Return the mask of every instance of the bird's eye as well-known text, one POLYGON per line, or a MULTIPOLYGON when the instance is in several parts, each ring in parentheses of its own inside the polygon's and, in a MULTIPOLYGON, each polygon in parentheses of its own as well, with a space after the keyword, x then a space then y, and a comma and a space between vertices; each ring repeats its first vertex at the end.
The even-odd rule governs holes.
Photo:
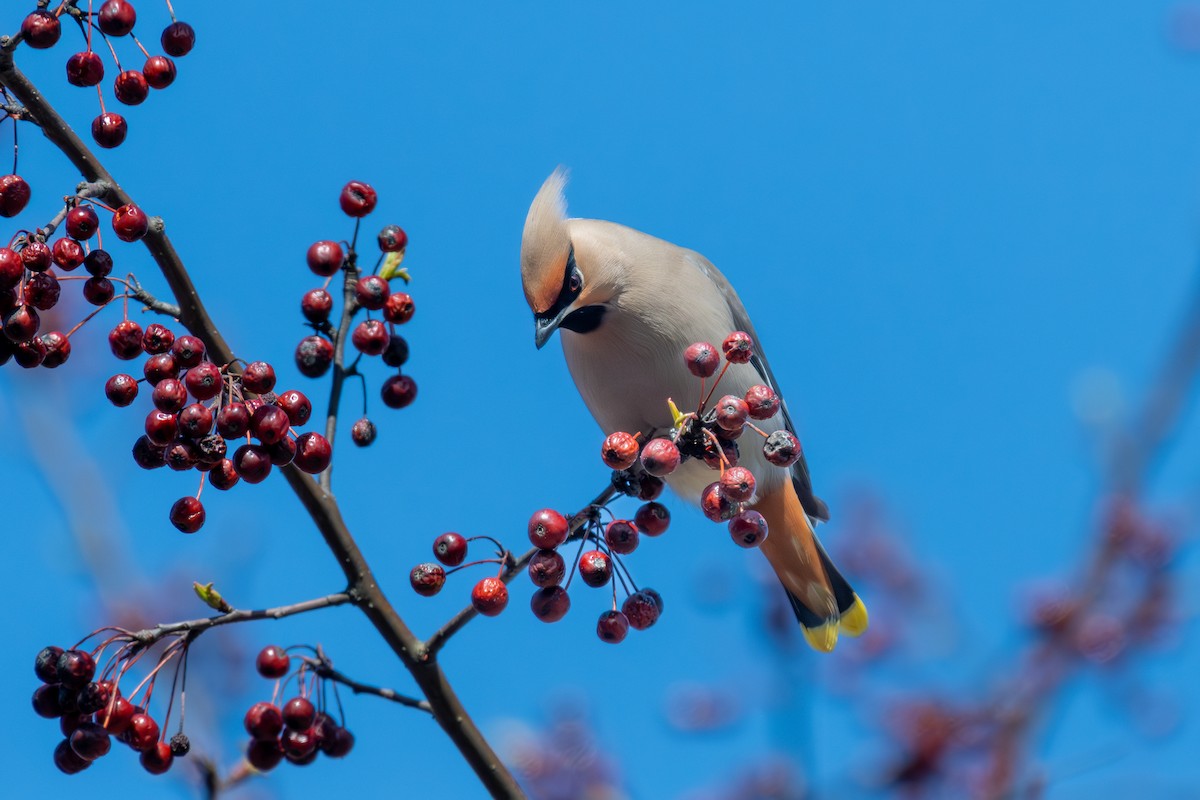
POLYGON ((573 295, 581 291, 583 283, 581 273, 577 270, 572 272, 568 282, 568 290, 573 295))

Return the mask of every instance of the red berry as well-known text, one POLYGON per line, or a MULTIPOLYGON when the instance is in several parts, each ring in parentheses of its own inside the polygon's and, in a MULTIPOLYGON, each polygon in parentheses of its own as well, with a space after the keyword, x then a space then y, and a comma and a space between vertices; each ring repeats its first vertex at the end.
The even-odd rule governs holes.
POLYGON ((735 331, 727 336, 722 344, 722 350, 728 362, 736 364, 744 364, 749 362, 754 354, 753 342, 749 334, 741 331, 735 331))
POLYGON ((105 112, 96 117, 91 124, 91 132, 95 141, 102 147, 110 149, 118 146, 125 140, 128 130, 127 122, 119 113, 105 112))
POLYGON ((597 625, 597 634, 601 640, 610 643, 619 643, 625 639, 629 628, 629 621, 623 613, 613 610, 609 610, 600 615, 597 625))
POLYGON ((288 672, 290 665, 290 658, 284 648, 274 645, 268 645, 263 648, 256 657, 256 669, 263 678, 276 679, 284 677, 288 672))
POLYGON ((612 563, 610 557, 600 550, 591 550, 582 554, 579 563, 580 578, 589 586, 596 588, 603 586, 610 580, 612 572, 612 563))
POLYGON ((552 549, 564 543, 569 535, 569 524, 563 515, 551 509, 543 509, 534 513, 528 524, 528 533, 531 543, 536 547, 544 549, 552 549))
POLYGON ((233 402, 225 405, 219 410, 216 416, 216 422, 218 433, 228 439, 236 439, 242 437, 249 431, 251 415, 246 405, 238 402, 233 402))
POLYGON ((96 664, 90 653, 82 650, 72 649, 63 651, 59 656, 56 665, 56 676, 59 683, 77 690, 92 680, 95 674, 96 664))
POLYGON ((667 438, 654 438, 642 448, 640 458, 644 470, 652 476, 663 477, 672 473, 679 465, 681 456, 677 446, 667 438))
POLYGON ((352 342, 355 348, 366 355, 371 356, 381 355, 387 348, 390 337, 385 324, 379 320, 367 319, 357 325, 352 334, 352 342))
POLYGON ((70 775, 76 774, 91 766, 91 762, 79 757, 70 746, 69 740, 64 739, 58 743, 54 751, 53 760, 56 767, 65 774, 70 775))
POLYGON ((311 245, 307 252, 307 263, 311 271, 323 277, 329 277, 336 273, 342 266, 344 259, 343 251, 340 245, 335 241, 322 240, 311 245))
MULTIPOLYGON (((246 730, 255 741, 268 741, 276 739, 282 733, 284 725, 282 713, 278 707, 268 702, 258 702, 251 706, 244 716, 243 722, 246 730)), ((282 677, 287 671, 287 657, 284 653, 283 673, 266 675, 260 666, 259 671, 266 677, 282 677)))
POLYGON ((169 770, 173 763, 174 757, 169 744, 165 742, 158 741, 139 755, 139 763, 149 773, 155 775, 163 774, 169 770))
POLYGON ((653 625, 658 619, 661 614, 661 608, 658 602, 646 591, 640 591, 628 596, 622 604, 622 612, 627 618, 631 627, 638 630, 643 630, 653 625))
POLYGON ((629 433, 617 431, 607 436, 602 445, 602 459, 606 465, 615 470, 625 470, 630 468, 637 459, 639 448, 636 438, 629 433))
POLYGON ((465 559, 468 548, 468 541, 458 533, 448 532, 440 535, 434 540, 433 547, 434 554, 438 561, 447 566, 459 566, 465 559))
POLYGON ((626 555, 633 552, 639 544, 639 533, 635 524, 628 520, 614 520, 605 527, 605 540, 612 552, 621 555, 626 555))
POLYGON ((712 376, 716 371, 720 362, 720 355, 714 346, 706 342, 699 342, 691 345, 685 350, 684 355, 685 364, 690 372, 697 377, 704 378, 712 376))
POLYGON ((145 433, 149 440, 160 447, 164 447, 174 441, 177 435, 177 419, 175 415, 157 410, 153 410, 147 415, 144 426, 145 433))
POLYGON ((14 342, 27 342, 33 339, 40 327, 40 318, 36 311, 31 306, 21 306, 8 313, 3 322, 3 330, 8 339, 14 342))
POLYGON ((106 278, 91 277, 83 285, 83 296, 90 305, 103 306, 113 299, 115 292, 112 282, 106 278))
POLYGON ((61 34, 61 26, 58 17, 46 10, 37 10, 30 13, 23 21, 21 27, 21 32, 27 44, 34 49, 47 49, 56 44, 61 34))
MULTIPOLYGON (((53 262, 53 257, 50 248, 42 241, 36 239, 26 244, 20 253, 21 259, 26 268, 34 272, 42 272, 49 268, 53 262)), ((0 179, 0 188, 3 184, 3 179, 0 179)), ((0 191, 0 197, 2 197, 2 191, 0 191)), ((104 251, 92 251, 102 253, 104 251)))
POLYGON ((176 77, 176 68, 173 61, 165 56, 157 55, 149 57, 143 66, 143 74, 148 85, 152 88, 161 90, 172 84, 176 77))
POLYGON ((64 651, 61 647, 53 646, 47 646, 38 652, 35 658, 35 673, 42 682, 48 684, 57 682, 57 661, 64 651))
POLYGON ((261 772, 268 772, 278 765, 283 758, 283 752, 277 737, 266 740, 255 740, 251 742, 246 754, 247 761, 257 770, 261 772))
POLYGON ((352 441, 359 447, 365 447, 370 445, 376 439, 376 427, 368 418, 361 418, 354 423, 351 430, 352 441))
POLYGON ((308 291, 301 299, 301 310, 304 317, 309 321, 315 323, 320 323, 327 320, 332 310, 333 304, 332 296, 325 289, 315 289, 308 291))
POLYGON ((155 354, 164 353, 171 349, 175 341, 175 335, 170 329, 159 323, 152 323, 146 327, 143 334, 142 343, 143 350, 149 354, 155 354))
POLYGON ((794 435, 785 430, 778 430, 769 435, 763 447, 763 454, 769 462, 779 467, 791 467, 802 455, 800 443, 794 435))
POLYGON ((381 355, 381 359, 387 366, 395 368, 400 368, 407 362, 409 355, 409 348, 407 342, 400 336, 394 333, 390 333, 387 347, 381 355))
POLYGON ((60 238, 51 246, 52 260, 66 271, 73 270, 83 263, 85 256, 82 246, 75 240, 68 238, 60 238))
POLYGON ((101 726, 93 722, 84 722, 70 736, 71 747, 79 757, 89 761, 93 761, 107 754, 111 748, 111 741, 108 732, 101 726))
POLYGON ((734 542, 740 546, 746 548, 757 547, 768 537, 768 530, 766 520, 759 512, 752 510, 746 510, 732 518, 729 523, 728 530, 734 542))
POLYGON ((378 310, 383 308, 390 294, 390 287, 387 281, 376 275, 366 275, 358 279, 355 288, 355 298, 361 306, 369 310, 378 310))
POLYGON ((541 588, 534 592, 530 602, 531 609, 536 618, 547 623, 552 623, 561 620, 570 609, 570 599, 568 594, 561 586, 553 585, 541 588))
POLYGON ((136 241, 144 237, 148 230, 149 218, 138 206, 131 203, 119 207, 113 215, 112 226, 116 234, 122 241, 131 242, 136 241))
POLYGON ((349 754, 355 743, 355 736, 344 727, 338 726, 333 728, 332 733, 323 738, 319 746, 322 752, 333 758, 342 758, 349 754))
POLYGON ((115 80, 113 90, 117 100, 126 105, 138 105, 145 101, 149 92, 149 85, 146 78, 141 72, 134 70, 127 70, 120 73, 115 80))
MULTIPOLYGON (((208 436, 212 430, 214 419, 211 409, 200 403, 193 403, 181 409, 178 415, 178 425, 181 433, 185 436, 198 440, 208 436)), ((164 384, 160 383, 155 392, 164 384)))
POLYGON ((200 364, 206 351, 204 343, 199 338, 189 335, 184 335, 175 340, 171 348, 172 355, 174 355, 180 367, 188 369, 194 368, 200 364))
POLYGON ((358 181, 350 181, 343 188, 339 197, 339 202, 343 212, 352 217, 359 218, 364 217, 373 211, 377 201, 377 195, 374 189, 368 184, 358 181))
POLYGON ((716 421, 719 427, 729 433, 735 432, 739 433, 744 426, 749 413, 749 406, 743 398, 732 395, 724 395, 718 402, 716 408, 716 421))
POLYGON ((247 365, 241 376, 243 388, 256 394, 264 394, 271 391, 274 387, 276 382, 276 375, 271 365, 263 361, 256 361, 247 365))
POLYGON ((322 376, 327 372, 332 364, 334 353, 334 347, 330 341, 319 336, 313 335, 300 340, 295 352, 295 362, 298 369, 305 377, 316 378, 322 376))
POLYGON ((650 501, 655 499, 661 495, 664 488, 664 483, 662 479, 648 474, 642 474, 638 476, 638 486, 637 497, 644 501, 650 501))
POLYGON ((132 749, 139 752, 143 752, 152 748, 159 739, 159 726, 155 720, 144 713, 136 713, 130 718, 128 727, 126 732, 127 742, 132 749))
POLYGON ((412 296, 405 292, 395 292, 389 295, 382 311, 385 320, 393 324, 403 324, 408 322, 413 316, 415 312, 415 306, 412 296))
POLYGON ((93 51, 89 50, 71 55, 66 64, 67 81, 73 85, 83 87, 90 87, 99 84, 104 75, 104 66, 101 57, 93 51))
POLYGON ((65 221, 65 228, 68 236, 77 240, 86 240, 92 237, 97 231, 99 227, 99 219, 93 207, 89 205, 81 205, 73 208, 68 212, 65 221))
POLYGON ((27 282, 25 288, 25 299, 28 304, 40 310, 48 310, 57 305, 61 291, 61 287, 57 278, 51 270, 43 273, 34 273, 27 282))
POLYGON ((195 31, 187 22, 175 21, 166 27, 160 37, 160 42, 164 51, 169 55, 175 57, 182 57, 189 53, 194 46, 195 40, 195 31))
POLYGON ((415 592, 426 597, 435 595, 441 590, 445 582, 446 576, 443 566, 430 562, 417 565, 410 571, 410 583, 415 592))
POLYGON ((312 727, 316 717, 316 710, 311 701, 304 697, 297 696, 289 700, 282 709, 282 716, 285 727, 293 730, 302 731, 307 730, 312 727))
POLYGON ((143 331, 139 325, 131 320, 124 320, 116 325, 109 334, 108 338, 111 350, 116 357, 123 360, 132 360, 143 353, 142 345, 143 331))
POLYGON ((60 718, 63 714, 63 710, 59 702, 59 694, 60 686, 56 683, 42 685, 35 690, 32 700, 33 709, 38 716, 49 719, 60 718))
POLYGON ((111 735, 119 736, 125 733, 130 726, 133 717, 138 713, 138 709, 125 698, 118 696, 113 704, 96 715, 96 719, 111 735))
POLYGON ((634 521, 640 532, 650 536, 657 536, 666 531, 670 522, 670 514, 668 509, 659 502, 650 502, 640 506, 634 517, 634 521))
POLYGON ((0 176, 0 217, 13 217, 20 213, 27 205, 31 195, 31 191, 27 182, 19 176, 14 174, 0 176))
POLYGON ((182 410, 187 400, 187 391, 182 382, 173 378, 169 378, 157 381, 152 392, 152 401, 158 410, 170 413, 176 413, 182 410))
POLYGON ((270 473, 272 466, 270 455, 266 448, 260 445, 247 444, 239 447, 235 452, 233 459, 234 466, 238 473, 247 483, 254 484, 262 482, 270 473))
POLYGON ((496 577, 488 577, 479 581, 473 588, 471 598, 472 606, 481 614, 487 616, 496 616, 504 610, 508 602, 508 590, 503 581, 496 577))
POLYGON ((765 420, 771 418, 779 411, 781 403, 777 394, 767 386, 759 384, 751 387, 746 393, 744 398, 749 410, 749 416, 757 420, 765 420))
POLYGON ((717 443, 707 442, 703 455, 703 459, 709 468, 715 470, 720 470, 738 463, 740 454, 737 443, 726 437, 734 435, 718 427, 717 443))
POLYGON ((722 491, 719 482, 714 482, 705 488, 701 494, 700 507, 705 516, 715 522, 730 520, 737 512, 737 508, 722 491))
POLYGON ((411 404, 417 395, 417 386, 414 380, 408 375, 393 375, 386 380, 381 389, 381 396, 385 405, 394 409, 401 409, 411 404))
POLYGON ((186 496, 176 501, 170 511, 170 521, 177 529, 184 533, 195 533, 203 526, 206 516, 205 509, 198 498, 190 496, 186 496))
POLYGON ((406 248, 408 240, 407 236, 403 229, 398 225, 390 224, 384 227, 378 235, 378 243, 379 247, 382 252, 401 252, 406 248))
POLYGON ((148 470, 157 469, 165 466, 165 458, 164 447, 152 441, 146 434, 137 439, 132 449, 132 456, 139 467, 148 470))
POLYGON ((306 432, 297 437, 295 444, 296 450, 294 460, 295 465, 304 472, 311 474, 319 474, 329 467, 332 455, 331 447, 327 439, 321 434, 314 432, 306 432))
POLYGON ((217 489, 223 491, 227 491, 237 484, 240 478, 232 461, 227 458, 222 458, 208 473, 210 483, 217 489))
POLYGON ((20 254, 8 248, 0 247, 0 290, 6 291, 18 286, 25 273, 26 265, 23 255, 25 251, 20 254))
POLYGON ((99 8, 97 23, 101 31, 108 36, 120 37, 128 34, 132 31, 136 23, 136 12, 132 4, 126 0, 106 0, 99 8))
POLYGON ((290 422, 285 411, 277 406, 271 405, 260 406, 251 416, 250 433, 264 445, 272 445, 284 438, 287 434, 290 427, 290 422))
MULTIPOLYGON (((187 370, 183 379, 188 390, 198 401, 206 401, 217 397, 224 387, 223 377, 219 367, 211 362, 202 362, 187 370)), ((171 354, 174 358, 174 353, 177 348, 173 347, 171 354)))
POLYGON ((543 549, 535 553, 530 560, 528 567, 528 572, 532 582, 539 587, 547 587, 560 584, 565 576, 566 572, 564 558, 555 550, 543 549))
POLYGON ((276 402, 287 414, 292 426, 303 426, 309 419, 312 412, 312 405, 308 398, 302 393, 296 390, 289 390, 279 395, 276 402))
POLYGON ((144 376, 150 385, 157 385, 160 381, 177 378, 179 369, 171 353, 161 353, 148 358, 144 364, 144 376))
POLYGON ((751 471, 738 465, 725 470, 719 481, 721 490, 730 501, 736 503, 749 501, 755 491, 755 479, 751 471))
POLYGON ((317 754, 317 742, 316 737, 311 729, 298 730, 289 728, 284 733, 280 742, 285 757, 292 763, 303 765, 311 762, 317 754))

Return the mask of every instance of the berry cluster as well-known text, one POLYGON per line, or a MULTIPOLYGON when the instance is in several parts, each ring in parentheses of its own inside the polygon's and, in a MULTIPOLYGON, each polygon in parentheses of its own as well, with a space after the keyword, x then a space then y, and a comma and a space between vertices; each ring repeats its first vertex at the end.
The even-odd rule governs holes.
POLYGON ((725 338, 720 351, 707 342, 694 343, 684 351, 684 360, 690 372, 701 380, 701 401, 695 412, 681 414, 671 402, 674 426, 666 436, 651 439, 639 446, 639 435, 616 431, 605 439, 601 455, 606 464, 616 470, 628 470, 638 464, 645 473, 662 478, 672 474, 686 459, 697 458, 719 473, 719 478, 704 489, 700 499, 701 510, 713 522, 726 522, 733 541, 743 547, 756 547, 768 536, 767 523, 762 515, 748 506, 755 494, 756 480, 750 469, 737 465, 740 453, 737 441, 748 428, 764 438, 762 449, 765 459, 777 467, 791 467, 801 456, 800 442, 785 428, 767 433, 752 422, 771 419, 780 411, 781 402, 776 392, 766 385, 754 385, 742 396, 724 395, 711 408, 708 403, 730 364, 747 364, 754 356, 753 343, 748 334, 738 331, 725 338), (717 378, 705 392, 705 380, 716 374, 717 378), (721 366, 721 352, 726 362, 721 366))
MULTIPOLYGON (((110 377, 104 390, 111 403, 122 408, 135 402, 141 382, 151 387, 152 409, 145 418, 143 434, 131 449, 137 465, 148 470, 166 466, 179 472, 194 469, 207 475, 207 482, 219 490, 228 490, 242 480, 255 485, 265 480, 275 466, 293 464, 305 473, 318 474, 329 466, 333 452, 326 437, 316 432, 297 433, 293 427, 306 424, 312 413, 311 401, 295 389, 276 394, 274 367, 263 361, 251 362, 239 371, 234 364, 218 365, 206 359, 205 344, 191 334, 178 337, 167 327, 155 322, 144 329, 127 318, 114 327, 108 337, 113 354, 124 361, 146 356, 140 379, 124 372, 110 377), (246 442, 232 448, 242 438, 246 442)), ((202 527, 206 514, 200 498, 205 482, 202 478, 197 495, 180 498, 170 509, 171 524, 184 533, 194 533, 202 527)))
POLYGON ((364 416, 352 425, 351 438, 359 446, 371 445, 376 435, 376 426, 366 415, 365 378, 358 368, 363 357, 377 357, 396 371, 384 380, 380 392, 383 403, 389 408, 400 409, 412 404, 418 391, 414 378, 400 371, 410 355, 408 344, 395 328, 410 321, 415 311, 413 298, 404 291, 392 291, 389 281, 397 276, 408 283, 409 275, 401 266, 409 240, 403 229, 394 224, 384 225, 377 237, 379 256, 373 272, 364 275, 359 267, 356 247, 360 220, 374 210, 377 200, 376 191, 367 184, 352 180, 342 190, 339 199, 342 210, 356 220, 354 235, 349 243, 323 240, 312 243, 307 252, 307 264, 312 272, 327 279, 322 286, 308 291, 301 297, 301 312, 314 332, 300 341, 295 350, 295 361, 300 373, 311 378, 321 377, 329 371, 344 348, 346 335, 358 355, 334 380, 339 381, 348 376, 360 376, 364 392, 364 416), (344 277, 343 306, 340 326, 333 323, 335 300, 329 289, 330 282, 340 271, 344 277), (359 311, 365 311, 365 318, 350 330, 350 323, 359 311))
POLYGON ((117 73, 112 86, 113 95, 123 105, 134 106, 143 103, 150 94, 150 89, 161 90, 172 84, 176 77, 176 66, 171 57, 183 57, 191 51, 195 43, 195 31, 187 23, 175 20, 171 3, 167 3, 172 21, 161 33, 160 42, 164 54, 150 54, 134 34, 137 18, 135 7, 129 0, 106 0, 93 12, 78 8, 75 2, 61 3, 55 11, 40 9, 30 12, 21 25, 21 38, 33 49, 50 49, 61 37, 61 19, 65 14, 77 22, 86 48, 70 56, 66 63, 66 79, 72 86, 96 87, 101 112, 91 123, 92 137, 102 148, 118 147, 126 138, 129 126, 123 116, 106 110, 103 92, 99 87, 105 76, 104 60, 93 48, 93 33, 97 33, 107 46, 117 73), (141 70, 124 68, 111 39, 129 37, 145 61, 141 70))
POLYGON ((170 706, 161 726, 147 711, 156 676, 163 666, 180 653, 186 658, 186 645, 180 640, 167 648, 154 671, 126 698, 117 685, 126 672, 146 650, 126 637, 116 636, 93 651, 48 646, 37 653, 34 672, 43 683, 34 692, 32 702, 35 712, 43 718, 58 719, 64 739, 54 748, 54 763, 64 773, 75 774, 89 767, 94 761, 110 752, 112 738, 138 753, 141 766, 152 774, 161 774, 170 769, 175 757, 187 755, 191 746, 188 738, 182 731, 182 713, 178 733, 165 742, 163 733, 169 721, 170 706), (126 638, 126 643, 97 677, 97 659, 107 644, 126 638), (141 702, 134 701, 144 689, 141 702))
MULTIPOLYGON (((428 562, 416 565, 410 572, 410 583, 415 592, 426 597, 435 595, 441 591, 448 576, 461 569, 484 564, 499 564, 502 576, 504 568, 512 563, 511 554, 494 539, 487 536, 464 537, 457 533, 449 532, 437 536, 433 544, 433 551, 438 563, 428 562), (490 542, 496 549, 494 557, 465 563, 469 543, 479 540, 490 542), (452 567, 448 572, 444 567, 452 567)), ((507 607, 509 596, 506 585, 499 575, 486 577, 477 582, 472 590, 471 601, 476 610, 486 616, 497 616, 507 607)))
POLYGON ((293 674, 300 693, 278 706, 281 690, 286 684, 292 665, 287 649, 272 645, 263 648, 255 662, 260 676, 277 681, 272 701, 254 703, 244 715, 244 726, 251 738, 246 755, 247 761, 256 769, 263 772, 271 770, 284 760, 300 766, 312 763, 320 753, 335 758, 345 757, 353 747, 355 740, 352 733, 325 711, 325 687, 328 681, 320 679, 306 658, 293 674), (309 680, 310 676, 319 681, 319 685, 309 680))

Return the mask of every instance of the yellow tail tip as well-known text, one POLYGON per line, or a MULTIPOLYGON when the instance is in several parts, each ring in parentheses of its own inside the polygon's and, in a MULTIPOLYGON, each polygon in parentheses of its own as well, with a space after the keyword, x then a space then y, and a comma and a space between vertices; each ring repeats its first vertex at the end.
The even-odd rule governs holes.
POLYGON ((813 649, 823 653, 828 653, 834 650, 837 643, 839 626, 837 621, 832 621, 815 628, 801 627, 805 640, 813 649))
POLYGON ((868 626, 868 613, 865 605, 856 594, 853 604, 840 618, 839 625, 841 631, 850 636, 856 637, 865 632, 868 626))

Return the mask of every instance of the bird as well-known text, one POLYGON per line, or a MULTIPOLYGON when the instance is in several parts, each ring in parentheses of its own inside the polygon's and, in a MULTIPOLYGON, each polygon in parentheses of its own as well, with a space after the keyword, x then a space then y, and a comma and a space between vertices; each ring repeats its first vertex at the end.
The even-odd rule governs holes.
MULTIPOLYGON (((567 217, 565 193, 566 173, 560 166, 544 182, 530 205, 522 234, 520 265, 524 296, 534 316, 535 346, 541 350, 557 330, 569 371, 587 408, 606 434, 618 431, 665 432, 677 422, 667 401, 689 403, 697 394, 697 380, 684 363, 683 351, 695 342, 720 342, 734 330, 750 335, 756 355, 746 364, 730 364, 721 381, 722 391, 739 396, 755 385, 766 385, 783 398, 748 313, 729 280, 703 255, 615 222, 567 217)), ((833 651, 840 632, 856 637, 868 627, 866 607, 836 568, 815 536, 816 523, 829 520, 827 505, 814 494, 804 455, 789 468, 769 464, 758 447, 741 447, 740 465, 749 468, 757 480, 750 506, 765 517, 769 533, 759 546, 781 581, 808 645, 821 652, 833 651)), ((714 478, 712 470, 700 458, 688 459, 665 479, 674 492, 694 504, 714 478)), ((760 424, 766 434, 781 428, 796 433, 784 401, 780 413, 760 424)))

